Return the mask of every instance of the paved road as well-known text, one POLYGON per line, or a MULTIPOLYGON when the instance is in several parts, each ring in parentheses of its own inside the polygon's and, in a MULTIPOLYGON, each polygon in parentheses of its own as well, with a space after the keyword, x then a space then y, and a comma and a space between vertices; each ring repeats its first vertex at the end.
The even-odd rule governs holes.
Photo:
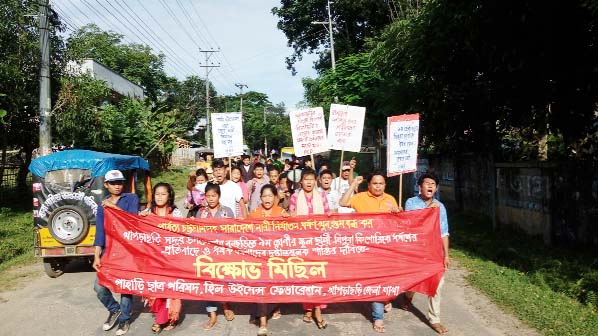
MULTIPOLYGON (((23 278, 23 288, 10 292, 0 293, 0 316, 4 317, 0 329, 0 335, 28 335, 43 336, 88 335, 103 336, 114 335, 115 330, 104 332, 100 327, 108 314, 95 296, 92 286, 95 274, 90 267, 80 264, 72 265, 62 277, 49 279, 42 271, 40 264, 10 271, 30 274, 23 278)), ((443 321, 450 330, 450 335, 539 335, 513 317, 502 312, 486 298, 466 285, 463 278, 465 272, 456 267, 447 273, 442 306, 443 321)), ((301 321, 302 314, 300 305, 295 304, 283 305, 283 318, 269 322, 270 335, 289 335, 293 336, 314 335, 379 335, 371 329, 369 304, 365 303, 331 304, 324 314, 330 326, 324 330, 318 330, 314 324, 307 324, 301 321)), ((196 301, 184 302, 181 324, 173 331, 164 331, 161 335, 256 335, 257 327, 248 323, 252 306, 248 304, 232 304, 238 315, 233 322, 226 322, 221 315, 217 325, 211 331, 203 331, 201 326, 207 319, 203 303, 196 301)), ((417 295, 414 301, 414 307, 408 312, 395 308, 385 316, 387 335, 437 335, 427 324, 425 314, 426 301, 422 295, 417 295)), ((136 298, 133 313, 133 321, 128 335, 151 335, 152 314, 136 298)))

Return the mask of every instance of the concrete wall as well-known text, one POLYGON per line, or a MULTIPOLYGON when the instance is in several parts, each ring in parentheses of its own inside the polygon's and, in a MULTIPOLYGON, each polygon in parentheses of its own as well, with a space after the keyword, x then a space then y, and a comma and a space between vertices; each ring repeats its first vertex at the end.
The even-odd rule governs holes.
POLYGON ((580 244, 598 246, 598 162, 586 162, 542 163, 538 162, 494 163, 490 157, 464 155, 458 158, 429 157, 425 159, 420 159, 421 166, 436 174, 440 180, 440 198, 449 208, 483 213, 494 219, 495 227, 512 226, 532 236, 541 236, 547 245, 556 244, 580 244))

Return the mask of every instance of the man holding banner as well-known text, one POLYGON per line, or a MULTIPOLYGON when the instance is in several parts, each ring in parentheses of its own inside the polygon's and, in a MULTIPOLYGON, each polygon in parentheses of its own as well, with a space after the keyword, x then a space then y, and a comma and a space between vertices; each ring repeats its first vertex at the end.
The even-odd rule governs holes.
MULTIPOLYGON (((442 203, 434 198, 438 185, 438 178, 431 174, 425 173, 418 178, 419 195, 408 199, 405 205, 406 211, 430 208, 440 208, 440 226, 442 242, 442 246, 444 254, 444 265, 446 270, 450 267, 449 248, 449 231, 446 208, 442 203)), ((431 327, 439 334, 446 334, 449 330, 440 323, 440 306, 441 296, 440 292, 444 282, 444 275, 438 286, 437 291, 435 296, 430 296, 428 300, 428 315, 431 327)), ((405 292, 405 302, 403 309, 408 310, 411 302, 415 294, 414 292, 405 292)))
MULTIPOLYGON (((384 174, 380 172, 374 172, 367 176, 368 191, 364 192, 356 193, 359 185, 364 180, 362 176, 355 178, 348 189, 344 193, 339 202, 340 206, 353 208, 358 213, 390 212, 395 213, 402 211, 395 199, 392 195, 385 193, 386 180, 384 174)), ((372 310, 373 328, 376 332, 383 333, 385 329, 383 321, 385 308, 385 304, 381 302, 372 302, 372 310)))

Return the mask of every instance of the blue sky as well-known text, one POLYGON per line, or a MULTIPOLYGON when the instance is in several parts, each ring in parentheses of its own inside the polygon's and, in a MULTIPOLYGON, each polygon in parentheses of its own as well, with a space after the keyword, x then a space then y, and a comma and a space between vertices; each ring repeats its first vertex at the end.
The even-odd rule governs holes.
POLYGON ((111 30, 125 35, 125 42, 139 42, 149 45, 157 52, 163 52, 166 56, 165 69, 168 74, 183 79, 190 74, 205 77, 205 70, 199 66, 204 64, 204 57, 198 49, 221 49, 209 61, 221 66, 210 72, 210 79, 220 94, 234 94, 240 92, 235 83, 247 84, 249 89, 267 94, 274 104, 284 102, 287 108, 292 110, 303 98, 302 78, 317 76, 312 67, 317 55, 305 55, 304 60, 296 65, 298 73, 295 77, 286 68, 285 57, 292 53, 292 49, 288 47, 286 37, 276 26, 277 18, 270 13, 271 8, 280 5, 276 0, 224 0, 220 1, 178 0, 51 0, 51 4, 64 19, 69 29, 78 28, 92 21, 104 30, 111 30))

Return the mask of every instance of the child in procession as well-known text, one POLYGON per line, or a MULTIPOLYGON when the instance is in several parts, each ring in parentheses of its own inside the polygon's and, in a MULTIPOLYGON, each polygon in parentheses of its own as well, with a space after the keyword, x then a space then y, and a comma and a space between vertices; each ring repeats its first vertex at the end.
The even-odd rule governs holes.
MULTIPOLYGON (((249 214, 249 218, 287 217, 290 216, 288 212, 278 205, 278 192, 275 186, 271 184, 265 184, 260 191, 261 204, 249 214)), ((267 317, 272 310, 272 319, 279 319, 281 316, 280 308, 276 306, 271 310, 268 303, 258 303, 256 307, 256 315, 259 319, 259 325, 258 336, 264 336, 268 334, 267 327, 267 317)))
POLYGON ((199 209, 201 207, 205 206, 205 194, 204 196, 205 189, 208 179, 208 175, 204 169, 200 168, 195 173, 190 175, 187 184, 187 194, 185 202, 185 208, 189 209, 187 217, 195 217, 195 215, 199 209))
MULTIPOLYGON (((181 310, 182 304, 180 299, 174 299, 158 298, 148 297, 147 302, 150 307, 150 311, 154 313, 155 319, 151 329, 153 333, 159 333, 163 330, 169 330, 174 329, 179 318, 181 310)), ((182 212, 174 205, 175 198, 175 194, 174 190, 170 184, 161 182, 154 186, 151 207, 140 213, 140 215, 145 216, 151 214, 162 217, 171 217, 182 218, 182 212)), ((202 174, 198 174, 199 178, 202 174)))
MULTIPOLYGON (((235 215, 232 209, 220 203, 221 191, 219 184, 208 183, 205 189, 205 194, 207 205, 197 213, 196 217, 204 219, 209 218, 235 218, 235 215)), ((215 302, 208 302, 206 305, 206 310, 209 315, 209 319, 203 326, 203 330, 209 330, 213 328, 217 321, 217 307, 215 302)), ((223 304, 225 317, 228 321, 232 321, 234 318, 234 312, 230 310, 227 304, 223 304)))
MULTIPOLYGON (((325 214, 330 212, 326 194, 316 190, 316 174, 314 170, 310 168, 305 168, 302 172, 300 181, 301 185, 301 190, 291 196, 290 201, 289 210, 293 216, 300 215, 325 214)), ((318 329, 326 329, 327 323, 322 316, 321 310, 328 306, 324 304, 303 303, 304 312, 303 321, 307 323, 311 323, 315 320, 318 329)))

